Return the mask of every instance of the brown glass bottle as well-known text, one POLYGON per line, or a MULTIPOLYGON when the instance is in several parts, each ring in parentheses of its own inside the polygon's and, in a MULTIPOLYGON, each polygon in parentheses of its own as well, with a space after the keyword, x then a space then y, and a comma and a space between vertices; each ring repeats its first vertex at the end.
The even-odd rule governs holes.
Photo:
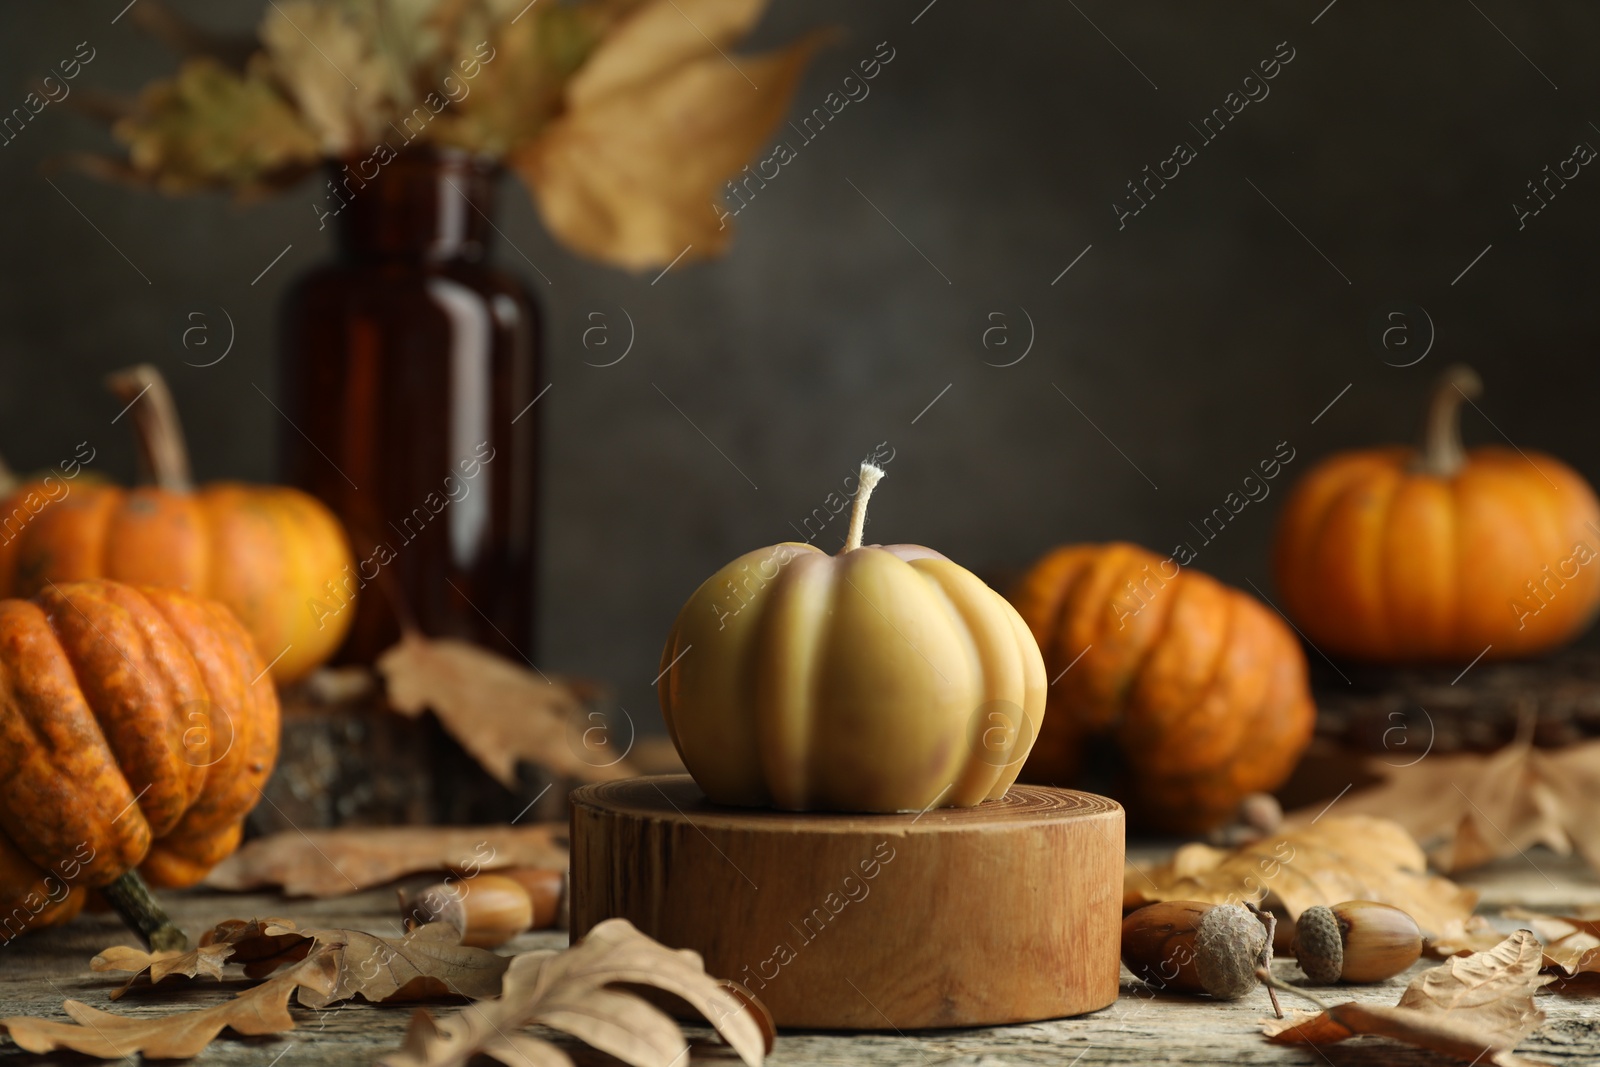
MULTIPOLYGON (((372 173, 373 163, 331 167, 324 222, 336 230, 338 257, 299 279, 285 298, 280 335, 284 409, 294 427, 281 435, 286 477, 326 502, 347 524, 357 564, 344 585, 359 589, 357 616, 341 659, 366 663, 398 638, 402 620, 431 636, 460 636, 519 659, 533 656, 533 591, 537 504, 537 355, 538 317, 532 298, 518 279, 486 264, 498 167, 459 153, 407 149, 372 173)), ((338 610, 348 589, 332 588, 327 603, 307 610, 338 610)))

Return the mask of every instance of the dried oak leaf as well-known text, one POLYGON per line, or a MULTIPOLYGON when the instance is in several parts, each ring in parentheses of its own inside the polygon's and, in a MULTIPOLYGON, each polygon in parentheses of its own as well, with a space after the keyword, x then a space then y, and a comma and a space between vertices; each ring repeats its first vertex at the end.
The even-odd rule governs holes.
POLYGON ((431 639, 412 633, 379 656, 376 666, 387 682, 388 701, 398 712, 413 717, 431 709, 444 727, 494 778, 511 789, 517 786, 516 768, 519 761, 532 761, 556 773, 589 782, 631 777, 635 774, 603 724, 586 722, 582 705, 567 685, 544 677, 469 642, 453 639, 431 639))
POLYGON ((1473 915, 1462 919, 1453 919, 1431 935, 1426 942, 1425 951, 1429 956, 1440 959, 1486 951, 1498 945, 1507 935, 1483 915, 1473 915))
POLYGON ((300 177, 320 160, 319 142, 294 107, 279 91, 263 57, 257 56, 242 77, 209 57, 186 61, 173 79, 154 82, 141 93, 136 111, 114 124, 113 133, 129 149, 126 170, 115 160, 106 165, 132 179, 147 182, 168 193, 180 193, 209 188, 233 188, 247 194, 279 186, 300 177))
POLYGON ((565 110, 535 140, 513 150, 507 161, 531 188, 546 226, 565 244, 602 262, 634 270, 712 255, 724 249, 732 233, 715 207, 724 181, 741 170, 784 118, 803 69, 820 40, 816 35, 760 57, 728 53, 760 17, 766 0, 651 0, 616 22, 564 87, 565 110))
POLYGON ((124 1059, 139 1052, 149 1059, 186 1058, 198 1055, 225 1028, 246 1036, 270 1035, 295 1029, 295 1023, 288 1010, 288 998, 298 990, 315 993, 331 989, 337 976, 337 963, 330 955, 313 955, 233 998, 208 1008, 163 1016, 124 1016, 101 1011, 75 1000, 67 1000, 62 1007, 74 1021, 70 1023, 19 1016, 0 1019, 0 1025, 23 1050, 38 1053, 67 1049, 103 1059, 124 1059))
POLYGON ((1227 851, 1196 843, 1180 847, 1168 863, 1146 870, 1130 864, 1125 873, 1124 910, 1130 910, 1158 900, 1185 899, 1216 903, 1246 901, 1279 905, 1294 920, 1307 907, 1356 899, 1374 900, 1407 910, 1425 932, 1444 930, 1451 920, 1464 920, 1473 910, 1478 894, 1427 872, 1425 854, 1399 824, 1370 816, 1330 816, 1227 851))
POLYGON ((174 975, 191 978, 202 976, 221 980, 223 965, 233 951, 231 944, 204 945, 188 951, 149 951, 121 945, 108 947, 91 959, 90 970, 97 972, 132 972, 125 986, 110 994, 111 1000, 120 999, 142 976, 148 976, 149 984, 153 986, 174 975))
MULTIPOLYGON (((1525 736, 1491 754, 1434 755, 1401 770, 1376 759, 1369 761, 1365 770, 1386 781, 1340 799, 1340 812, 1382 815, 1398 821, 1425 847, 1434 866, 1447 872, 1462 871, 1542 843, 1564 855, 1576 849, 1595 871, 1600 871, 1600 741, 1591 741, 1557 750, 1537 750, 1525 736)), ((1291 815, 1291 820, 1305 817, 1309 810, 1291 815)))
POLYGON ((565 823, 545 823, 522 826, 345 828, 332 830, 284 831, 253 840, 211 870, 204 883, 209 887, 235 891, 280 886, 286 896, 339 897, 389 883, 408 874, 446 870, 467 873, 511 867, 565 868, 568 859, 565 823))
POLYGON ((511 1066, 571 1064, 571 1059, 553 1043, 520 1030, 536 1024, 562 1031, 635 1067, 667 1067, 687 1061, 688 1045, 678 1025, 669 1015, 634 993, 614 987, 648 985, 678 997, 704 1016, 748 1067, 760 1067, 768 1046, 759 1021, 745 1000, 705 973, 701 957, 689 951, 668 949, 636 930, 627 920, 613 919, 595 926, 579 943, 566 950, 528 953, 515 958, 505 976, 503 995, 436 1022, 423 1010, 414 1015, 403 1046, 379 1061, 387 1067, 462 1067, 477 1054, 511 1066))
POLYGON ((427 925, 399 938, 386 938, 361 931, 341 929, 309 929, 302 931, 270 924, 252 938, 244 938, 235 945, 235 959, 246 962, 246 976, 260 977, 305 958, 321 957, 331 959, 335 966, 335 980, 326 988, 300 990, 299 1003, 314 1010, 357 997, 376 1003, 457 997, 480 998, 497 994, 510 959, 489 951, 460 944, 457 932, 444 925, 427 925))
POLYGON ((1544 954, 1543 967, 1546 972, 1563 979, 1586 973, 1600 973, 1600 920, 1592 917, 1548 915, 1521 909, 1506 909, 1505 918, 1524 923, 1542 941, 1544 954))
POLYGON ((171 973, 207 973, 220 978, 223 961, 244 963, 246 977, 268 979, 220 1005, 162 1016, 127 1017, 104 1012, 70 999, 63 1006, 73 1023, 22 1017, 0 1018, 0 1025, 20 1047, 36 1053, 66 1048, 101 1058, 124 1058, 138 1052, 151 1059, 195 1057, 226 1027, 244 1035, 273 1034, 295 1029, 287 1004, 292 994, 304 1008, 319 1009, 357 996, 374 1003, 450 997, 482 998, 499 993, 510 958, 460 944, 452 930, 433 924, 402 938, 385 938, 359 931, 332 929, 298 929, 288 920, 228 920, 205 934, 199 948, 184 954, 149 954, 119 947, 100 954, 91 964, 92 970, 138 970, 134 978, 148 970, 154 983, 171 973))
POLYGON ((1546 1018, 1534 1003, 1534 993, 1552 979, 1539 973, 1542 956, 1537 939, 1529 931, 1519 931, 1489 951, 1452 959, 1444 965, 1421 973, 1410 983, 1395 1007, 1349 1002, 1334 1005, 1317 1014, 1297 1013, 1289 1019, 1268 1023, 1263 1032, 1276 1043, 1322 1045, 1361 1035, 1385 1036, 1472 1062, 1514 1067, 1537 1063, 1515 1055, 1513 1048, 1546 1018))

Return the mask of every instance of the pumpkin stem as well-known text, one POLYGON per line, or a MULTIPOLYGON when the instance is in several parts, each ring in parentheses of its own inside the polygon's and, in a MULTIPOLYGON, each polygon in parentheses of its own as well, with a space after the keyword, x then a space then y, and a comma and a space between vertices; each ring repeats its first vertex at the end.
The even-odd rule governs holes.
POLYGON ((165 912, 135 868, 130 870, 99 891, 128 926, 136 932, 151 950, 158 951, 172 950, 181 952, 189 947, 188 939, 165 912))
POLYGON ((1420 449, 1410 468, 1413 472, 1445 478, 1454 476, 1465 462, 1466 454, 1461 438, 1459 412, 1461 402, 1481 395, 1482 381, 1474 370, 1464 365, 1452 365, 1442 373, 1431 396, 1424 423, 1420 449))
POLYGON ((144 474, 152 478, 160 488, 176 492, 192 492, 193 486, 187 450, 173 397, 160 371, 151 364, 139 364, 108 376, 105 384, 126 405, 132 416, 144 474))
POLYGON ((0 457, 0 496, 9 494, 18 486, 19 481, 14 472, 4 460, 0 457))
POLYGON ((861 547, 868 500, 875 486, 884 475, 884 470, 870 463, 864 463, 860 465, 858 486, 854 498, 848 536, 840 554, 847 553, 861 547))

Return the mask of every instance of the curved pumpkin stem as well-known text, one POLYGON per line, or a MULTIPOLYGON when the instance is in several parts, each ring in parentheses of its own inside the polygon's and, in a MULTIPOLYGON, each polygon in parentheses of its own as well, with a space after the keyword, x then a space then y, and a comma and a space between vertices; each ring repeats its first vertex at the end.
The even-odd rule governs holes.
POLYGON ((1424 423, 1420 449, 1411 466, 1413 472, 1446 478, 1454 476, 1465 462, 1466 452, 1461 439, 1459 410, 1461 403, 1482 394, 1482 382, 1477 373, 1466 365, 1452 365, 1442 373, 1431 396, 1424 423))
POLYGON ((130 870, 108 885, 98 890, 128 926, 140 935, 149 948, 155 951, 183 951, 189 947, 189 940, 164 911, 145 882, 136 870, 130 870))
POLYGON ((107 376, 106 385, 123 402, 134 423, 143 472, 162 488, 177 492, 190 492, 194 489, 187 450, 173 397, 160 371, 151 364, 139 364, 107 376))
POLYGON ((868 500, 875 486, 884 474, 883 470, 869 462, 860 465, 858 485, 854 498, 848 536, 840 554, 847 553, 861 547, 868 500))
POLYGON ((0 496, 9 495, 20 483, 14 472, 0 456, 0 496))

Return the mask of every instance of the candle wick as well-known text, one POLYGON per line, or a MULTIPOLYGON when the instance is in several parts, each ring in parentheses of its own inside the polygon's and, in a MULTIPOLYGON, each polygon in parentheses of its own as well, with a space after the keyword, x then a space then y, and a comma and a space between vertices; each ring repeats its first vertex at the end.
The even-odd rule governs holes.
POLYGON ((885 473, 882 469, 871 463, 864 463, 860 466, 858 487, 855 493, 848 536, 841 554, 847 553, 861 547, 866 516, 866 509, 869 498, 874 488, 885 473))

